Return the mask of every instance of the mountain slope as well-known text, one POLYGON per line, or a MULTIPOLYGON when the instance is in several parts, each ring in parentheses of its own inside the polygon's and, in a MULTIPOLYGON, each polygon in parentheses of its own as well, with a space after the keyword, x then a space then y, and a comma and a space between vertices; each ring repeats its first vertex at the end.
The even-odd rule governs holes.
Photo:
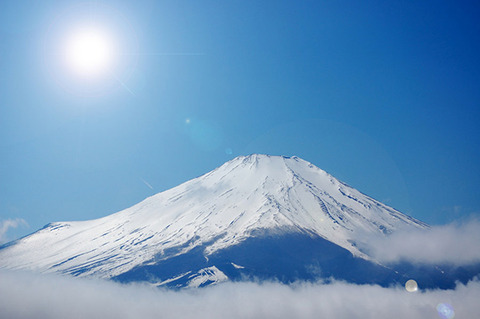
POLYGON ((227 276, 214 265, 209 265, 208 260, 234 248, 252 238, 295 234, 310 238, 319 238, 331 243, 363 260, 369 260, 369 256, 361 252, 354 244, 363 234, 386 234, 403 227, 427 228, 425 224, 401 213, 365 195, 336 179, 322 170, 299 158, 261 155, 240 156, 204 175, 149 198, 132 207, 100 219, 78 222, 61 222, 49 224, 34 234, 3 246, 0 250, 0 267, 15 269, 30 269, 42 272, 57 272, 83 276, 95 276, 105 278, 117 278, 140 267, 159 265, 182 256, 198 256, 207 263, 205 268, 173 272, 168 276, 156 279, 158 284, 188 278, 189 285, 200 285, 210 282, 226 280, 227 276))

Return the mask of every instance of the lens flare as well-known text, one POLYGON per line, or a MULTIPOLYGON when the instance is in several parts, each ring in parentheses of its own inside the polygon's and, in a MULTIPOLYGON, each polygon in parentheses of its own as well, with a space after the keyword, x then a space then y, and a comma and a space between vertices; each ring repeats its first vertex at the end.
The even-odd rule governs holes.
POLYGON ((455 313, 452 306, 446 303, 439 303, 436 308, 438 313, 441 318, 446 319, 452 319, 455 317, 455 313))
POLYGON ((409 279, 405 284, 405 289, 409 292, 414 292, 418 290, 418 285, 416 281, 412 279, 409 279))

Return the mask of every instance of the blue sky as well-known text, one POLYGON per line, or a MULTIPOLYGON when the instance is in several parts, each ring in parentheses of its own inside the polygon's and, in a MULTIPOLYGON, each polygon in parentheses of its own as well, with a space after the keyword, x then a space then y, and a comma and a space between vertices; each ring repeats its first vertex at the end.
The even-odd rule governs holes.
POLYGON ((479 5, 472 1, 428 1, 408 3, 397 1, 46 1, 39 2, 3 0, 0 8, 0 220, 25 220, 16 227, 9 227, 9 239, 32 232, 50 222, 98 218, 128 207, 147 197, 205 173, 239 155, 258 153, 300 156, 363 192, 403 212, 431 224, 444 224, 480 213, 480 124, 480 80, 479 5), (108 27, 120 45, 117 69, 100 80, 90 81, 76 77, 60 67, 58 47, 70 28, 84 20, 108 27))

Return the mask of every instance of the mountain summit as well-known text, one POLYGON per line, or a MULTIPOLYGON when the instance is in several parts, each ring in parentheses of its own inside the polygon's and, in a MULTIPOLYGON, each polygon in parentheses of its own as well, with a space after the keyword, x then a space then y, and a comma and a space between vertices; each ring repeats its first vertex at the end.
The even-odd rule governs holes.
POLYGON ((339 264, 384 274, 384 279, 393 275, 357 248, 357 240, 364 234, 387 234, 404 227, 424 228, 428 226, 385 205, 341 182, 312 164, 297 157, 254 155, 238 157, 206 174, 151 197, 123 211, 96 220, 51 223, 33 234, 0 247, 0 267, 14 269, 28 269, 42 272, 56 272, 82 276, 91 276, 126 281, 145 280, 157 285, 180 286, 200 286, 215 282, 245 278, 273 278, 284 281, 315 278, 329 275, 349 280, 352 275, 346 270, 338 271, 339 264))

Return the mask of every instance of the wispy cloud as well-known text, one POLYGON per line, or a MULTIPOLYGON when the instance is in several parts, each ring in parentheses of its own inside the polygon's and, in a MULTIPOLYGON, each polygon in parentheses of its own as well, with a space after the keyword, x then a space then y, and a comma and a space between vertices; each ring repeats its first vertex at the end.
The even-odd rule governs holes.
POLYGON ((42 319, 71 318, 206 318, 210 319, 221 318, 350 318, 442 318, 438 313, 437 308, 444 312, 450 304, 457 318, 475 318, 479 315, 478 302, 480 295, 480 281, 472 281, 465 285, 458 285, 455 290, 434 290, 422 292, 409 293, 402 287, 389 288, 367 285, 358 285, 336 282, 329 284, 309 284, 301 283, 291 286, 275 283, 229 283, 198 290, 174 291, 167 291, 144 285, 122 285, 112 282, 55 276, 45 276, 0 270, 0 308, 4 317, 13 319, 34 318, 42 319))
POLYGON ((0 222, 0 243, 2 243, 8 240, 7 233, 10 229, 19 227, 20 226, 28 226, 28 225, 25 220, 24 220, 20 218, 15 218, 17 219, 8 219, 1 221, 0 222))
POLYGON ((142 178, 140 178, 143 183, 149 188, 152 190, 153 190, 153 186, 145 180, 142 178))
POLYGON ((372 256, 378 260, 389 263, 403 260, 418 263, 435 264, 444 263, 458 266, 480 262, 480 222, 475 219, 465 222, 439 226, 435 226, 427 230, 400 230, 387 237, 371 237, 366 239, 363 248, 369 251, 372 256))

